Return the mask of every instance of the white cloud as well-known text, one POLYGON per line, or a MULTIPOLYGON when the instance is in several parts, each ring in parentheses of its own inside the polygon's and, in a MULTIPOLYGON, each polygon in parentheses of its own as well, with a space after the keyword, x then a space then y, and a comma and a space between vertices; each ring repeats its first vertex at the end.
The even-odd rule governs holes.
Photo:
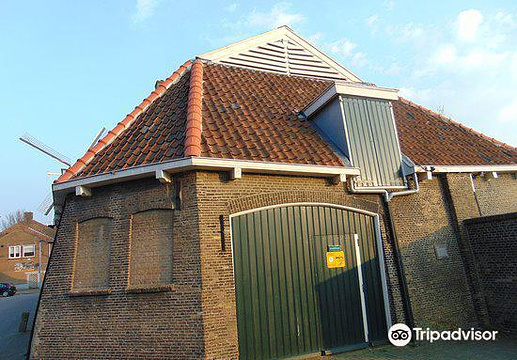
POLYGON ((370 28, 371 32, 371 35, 376 35, 376 34, 378 30, 379 15, 377 14, 373 14, 365 20, 365 23, 368 28, 370 28))
POLYGON ((375 14, 367 18, 365 22, 367 26, 371 26, 370 27, 376 24, 377 23, 379 18, 378 14, 375 14))
POLYGON ((396 1, 394 0, 385 0, 383 4, 384 6, 387 10, 391 10, 395 7, 396 3, 396 1))
POLYGON ((422 25, 411 22, 401 25, 390 25, 386 26, 386 33, 392 37, 394 41, 399 42, 405 42, 413 40, 419 40, 425 35, 426 31, 422 25))
POLYGON ((318 42, 322 39, 323 35, 321 32, 317 32, 307 37, 307 39, 310 43, 315 44, 320 43, 318 42))
MULTIPOLYGON (((292 4, 288 2, 278 2, 272 6, 269 10, 259 10, 255 8, 251 11, 247 12, 239 11, 241 6, 237 4, 231 4, 225 9, 229 14, 225 17, 218 19, 217 23, 212 24, 216 29, 208 33, 201 34, 199 38, 213 46, 223 46, 243 39, 256 34, 260 31, 268 31, 279 26, 284 25, 292 26, 305 21, 305 16, 293 10, 292 9, 292 4), (219 29, 224 29, 224 35, 219 34, 219 29)), ((315 42, 321 37, 321 33, 316 33, 311 40, 315 42)))
POLYGON ((141 23, 153 16, 155 12, 157 6, 161 0, 137 0, 136 5, 136 12, 133 14, 132 19, 134 23, 141 23))
POLYGON ((347 57, 349 57, 357 46, 355 43, 345 38, 336 41, 328 44, 327 46, 331 52, 347 57))
POLYGON ((435 56, 431 58, 431 63, 440 64, 438 65, 447 64, 453 64, 457 59, 457 50, 454 44, 447 44, 437 49, 435 56))
POLYGON ((517 26, 517 24, 514 20, 514 18, 513 14, 508 13, 502 10, 499 10, 494 16, 494 20, 503 25, 508 26, 511 28, 513 28, 517 26))
POLYGON ((279 2, 273 6, 269 12, 261 12, 254 9, 247 18, 247 24, 250 26, 271 29, 283 25, 287 25, 291 26, 305 20, 305 17, 301 13, 291 12, 289 11, 293 4, 286 2, 279 2))
POLYGON ((458 15, 457 20, 457 35, 460 40, 470 42, 475 41, 476 39, 479 27, 483 21, 483 16, 481 12, 475 9, 471 9, 463 11, 458 15))
POLYGON ((516 118, 517 120, 517 96, 516 96, 511 103, 507 105, 502 108, 499 114, 499 121, 503 123, 517 123, 516 118))
POLYGON ((352 65, 357 67, 361 67, 365 65, 367 61, 366 57, 366 53, 360 51, 356 51, 358 45, 346 38, 342 38, 342 39, 332 42, 321 45, 323 49, 341 57, 352 65))
POLYGON ((229 12, 235 12, 237 10, 238 6, 238 4, 237 3, 233 3, 228 5, 224 8, 224 9, 229 12))
MULTIPOLYGON (((365 27, 383 29, 376 34, 380 41, 387 40, 391 42, 387 47, 391 50, 384 58, 368 59, 368 69, 385 77, 384 84, 399 87, 401 95, 434 110, 444 107, 445 114, 477 130, 511 144, 517 144, 517 132, 507 130, 511 128, 517 128, 517 49, 514 42, 517 37, 517 25, 514 14, 501 10, 490 13, 482 13, 478 10, 472 9, 460 12, 443 24, 435 23, 431 24, 410 22, 401 24, 393 23, 387 24, 383 18, 373 18, 365 22, 365 27)), ((356 46, 350 50, 351 54, 357 50, 356 46)))

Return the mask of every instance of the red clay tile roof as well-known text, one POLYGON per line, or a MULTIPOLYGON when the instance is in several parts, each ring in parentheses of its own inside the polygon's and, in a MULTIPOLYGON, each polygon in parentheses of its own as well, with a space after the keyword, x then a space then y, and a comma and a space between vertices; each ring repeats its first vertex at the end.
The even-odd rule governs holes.
POLYGON ((480 165, 513 164, 517 163, 517 152, 515 148, 480 133, 412 102, 402 98, 393 103, 393 108, 402 152, 408 156, 413 162, 423 165, 480 165))
MULTIPOLYGON (((192 62, 189 60, 168 78, 164 81, 158 82, 154 91, 145 99, 112 130, 108 134, 98 141, 96 145, 91 148, 79 159, 56 180, 56 182, 64 182, 77 175, 81 172, 85 175, 92 171, 85 170, 95 156, 97 158, 92 167, 96 165, 106 171, 110 164, 104 164, 100 167, 99 160, 107 161, 111 164, 115 162, 115 159, 106 159, 106 155, 102 160, 102 156, 98 156, 115 140, 119 139, 118 136, 131 126, 134 121, 150 107, 156 100, 161 98, 167 91, 174 84, 180 79, 192 62)), ((116 158, 124 158, 138 156, 134 154, 115 154, 116 158)), ((143 148, 137 149, 131 148, 139 153, 143 148)), ((120 159, 118 159, 117 164, 121 164, 120 159)), ((127 151, 127 147, 122 149, 127 151)), ((129 167, 127 163, 125 167, 129 167)))
MULTIPOLYGON (((93 175, 150 163, 155 163, 170 159, 183 158, 186 127, 187 108, 190 80, 190 71, 184 66, 170 77, 172 81, 166 91, 143 111, 125 131, 123 131, 106 146, 96 153, 94 157, 74 178, 93 175)), ((162 83, 157 86, 162 89, 166 84, 162 83)), ((66 181, 59 177, 58 182, 66 181)))
MULTIPOLYGON (((327 88, 332 82, 315 79, 275 74, 222 65, 203 63, 197 59, 193 66, 189 61, 161 85, 150 97, 122 122, 104 139, 68 170, 58 181, 99 174, 140 165, 157 163, 189 156, 195 156, 305 164, 344 166, 344 162, 318 134, 307 120, 298 117, 297 113, 327 88), (201 137, 199 133, 201 122, 201 137)), ((411 102, 402 99, 394 103, 394 111, 403 153, 417 164, 434 165, 485 165, 517 163, 517 149, 487 137, 411 102)))
POLYGON ((202 156, 209 157, 305 164, 343 166, 344 162, 317 133, 308 120, 298 118, 297 113, 331 84, 330 82, 297 77, 292 77, 219 65, 205 65, 203 104, 203 125, 202 156))

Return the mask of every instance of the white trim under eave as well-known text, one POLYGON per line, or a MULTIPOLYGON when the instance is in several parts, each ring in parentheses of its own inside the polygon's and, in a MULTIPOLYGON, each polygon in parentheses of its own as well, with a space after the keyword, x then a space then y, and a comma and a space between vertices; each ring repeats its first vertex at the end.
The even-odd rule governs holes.
POLYGON ((419 165, 415 166, 415 171, 423 173, 431 171, 433 173, 468 173, 489 172, 506 173, 510 173, 517 172, 517 164, 509 164, 505 165, 419 165))
POLYGON ((227 159, 221 159, 201 157, 191 157, 174 160, 157 164, 139 166, 107 173, 54 184, 52 186, 53 191, 71 191, 80 186, 90 188, 97 187, 118 182, 156 176, 156 174, 164 171, 168 173, 176 173, 193 170, 208 170, 241 172, 274 174, 301 175, 333 178, 337 176, 343 179, 348 175, 353 176, 360 175, 360 170, 357 168, 334 166, 309 165, 254 161, 250 161, 227 159))

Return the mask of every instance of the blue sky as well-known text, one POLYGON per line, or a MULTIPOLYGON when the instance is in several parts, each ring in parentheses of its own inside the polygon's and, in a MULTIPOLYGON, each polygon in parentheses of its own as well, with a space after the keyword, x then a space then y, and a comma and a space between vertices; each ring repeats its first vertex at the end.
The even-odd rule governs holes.
MULTIPOLYGON (((189 58, 252 35, 286 24, 365 80, 380 85, 399 88, 404 96, 434 110, 442 109, 445 114, 467 125, 515 146, 517 141, 517 1, 370 1, 261 2, 152 0, 122 1, 0 1, 0 102, 1 106, 0 177, 0 216, 20 208, 35 211, 48 192, 54 176, 48 176, 46 172, 58 172, 61 165, 16 140, 23 133, 28 132, 73 159, 80 157, 101 127, 111 128, 152 91, 155 81, 166 77, 189 58)), ((47 222, 52 220, 36 213, 36 219, 47 222)))

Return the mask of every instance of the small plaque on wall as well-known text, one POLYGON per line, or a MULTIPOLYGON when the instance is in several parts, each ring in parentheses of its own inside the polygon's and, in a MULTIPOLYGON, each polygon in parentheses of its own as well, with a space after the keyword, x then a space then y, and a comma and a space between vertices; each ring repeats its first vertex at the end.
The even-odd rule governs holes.
POLYGON ((447 245, 445 244, 438 244, 436 245, 435 246, 435 250, 436 258, 439 259, 445 259, 449 257, 447 245))

